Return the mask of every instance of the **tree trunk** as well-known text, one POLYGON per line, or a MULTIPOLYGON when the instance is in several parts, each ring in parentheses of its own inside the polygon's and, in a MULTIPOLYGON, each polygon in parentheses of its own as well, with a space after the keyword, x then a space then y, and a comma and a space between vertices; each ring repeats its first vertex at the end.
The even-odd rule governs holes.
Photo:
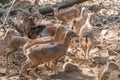
POLYGON ((9 0, 0 0, 0 3, 4 4, 9 3, 9 0))

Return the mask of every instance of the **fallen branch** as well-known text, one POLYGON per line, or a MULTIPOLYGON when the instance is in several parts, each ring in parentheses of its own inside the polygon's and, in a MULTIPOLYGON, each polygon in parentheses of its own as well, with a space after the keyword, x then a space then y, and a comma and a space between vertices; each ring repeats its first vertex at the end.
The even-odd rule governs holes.
POLYGON ((6 16, 4 21, 2 25, 1 27, 0 25, 0 29, 3 28, 6 33, 6 28, 5 30, 4 26, 8 18, 9 14, 12 9, 14 4, 15 4, 16 0, 13 0, 12 4, 9 9, 6 16))
POLYGON ((0 3, 4 4, 9 3, 10 0, 0 0, 0 3))
POLYGON ((45 7, 41 7, 40 6, 39 11, 41 14, 45 14, 48 13, 53 12, 53 7, 58 7, 60 9, 65 8, 71 6, 75 4, 77 4, 87 1, 91 1, 89 0, 64 0, 66 1, 62 1, 62 2, 51 5, 46 5, 45 7))

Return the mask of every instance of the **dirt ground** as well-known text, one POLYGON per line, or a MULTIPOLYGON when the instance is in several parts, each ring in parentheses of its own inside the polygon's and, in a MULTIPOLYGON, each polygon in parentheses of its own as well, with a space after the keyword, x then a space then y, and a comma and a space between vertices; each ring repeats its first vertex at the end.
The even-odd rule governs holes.
MULTIPOLYGON (((60 60, 57 66, 58 74, 56 75, 55 76, 50 68, 50 70, 46 69, 44 65, 38 67, 38 74, 42 77, 39 79, 28 79, 31 80, 71 80, 98 80, 98 77, 99 73, 110 61, 111 60, 115 59, 116 62, 115 62, 119 67, 120 70, 120 56, 119 58, 115 58, 119 55, 120 55, 120 1, 118 0, 108 0, 102 1, 96 0, 96 2, 92 3, 87 2, 79 4, 80 7, 83 6, 87 7, 92 11, 96 13, 95 17, 94 18, 94 23, 92 24, 94 29, 95 38, 96 40, 91 51, 90 52, 92 55, 92 61, 90 62, 83 61, 82 57, 83 59, 81 48, 75 44, 77 48, 74 51, 73 49, 69 51, 68 50, 68 55, 65 56, 69 57, 66 61, 62 60, 60 60), (77 57, 75 57, 71 56, 73 55, 77 57), (80 55, 78 55, 79 53, 80 55)), ((20 64, 12 68, 9 74, 11 74, 9 75, 16 74, 8 78, 6 75, 5 70, 6 72, 6 66, 5 55, 1 55, 3 56, 0 56, 0 80, 19 80, 19 77, 18 72, 20 69, 20 64)), ((120 80, 120 72, 116 70, 112 70, 110 75, 109 76, 109 77, 101 79, 102 80, 120 80)), ((24 56, 20 57, 17 55, 22 55, 22 51, 18 51, 14 57, 13 62, 14 60, 16 64, 17 62, 21 63, 23 60, 24 56)), ((51 16, 44 15, 46 18, 42 20, 46 20, 55 21, 55 19, 51 18, 51 16), (47 18, 49 18, 50 16, 50 19, 47 18)), ((0 34, 2 35, 3 33, 1 32, 0 34)), ((67 58, 62 58, 65 59, 67 58)))

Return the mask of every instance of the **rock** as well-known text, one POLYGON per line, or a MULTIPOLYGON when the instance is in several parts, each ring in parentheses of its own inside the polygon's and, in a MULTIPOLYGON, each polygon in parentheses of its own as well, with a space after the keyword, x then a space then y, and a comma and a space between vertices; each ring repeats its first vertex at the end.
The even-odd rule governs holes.
MULTIPOLYGON (((109 62, 101 68, 98 74, 98 79, 101 80, 111 80, 110 76, 111 78, 111 75, 113 75, 115 76, 114 77, 118 78, 120 73, 120 68, 116 63, 112 62, 109 62), (113 74, 117 74, 115 75, 113 74)), ((113 80, 117 80, 119 79, 115 79, 113 80)))
POLYGON ((117 65, 119 65, 120 68, 120 54, 118 55, 114 58, 114 59, 117 65))
POLYGON ((116 52, 120 53, 120 43, 117 43, 115 50, 116 52))
POLYGON ((70 71, 74 71, 79 70, 79 69, 78 65, 70 62, 68 62, 64 64, 63 67, 64 71, 66 72, 70 71))
POLYGON ((113 56, 118 55, 118 53, 108 48, 108 52, 109 56, 113 56))
POLYGON ((108 80, 109 76, 110 76, 110 72, 107 72, 103 73, 103 75, 100 80, 108 80))
POLYGON ((39 80, 51 80, 51 78, 49 76, 44 74, 45 75, 41 75, 40 78, 36 79, 39 80))
POLYGON ((118 65, 115 63, 109 63, 108 70, 111 71, 116 70, 120 70, 118 65))
POLYGON ((102 34, 104 37, 107 32, 107 30, 102 30, 101 32, 101 36, 102 34))
POLYGON ((98 65, 105 65, 109 60, 109 58, 107 57, 94 57, 92 60, 93 64, 98 65))
POLYGON ((120 43, 117 43, 116 48, 117 49, 119 49, 120 51, 120 43))

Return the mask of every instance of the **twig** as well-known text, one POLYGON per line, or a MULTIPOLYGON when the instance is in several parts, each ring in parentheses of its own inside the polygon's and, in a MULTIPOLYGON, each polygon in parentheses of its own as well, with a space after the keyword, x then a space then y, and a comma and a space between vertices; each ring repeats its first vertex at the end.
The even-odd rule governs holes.
POLYGON ((2 25, 1 27, 0 25, 0 29, 3 28, 6 33, 6 28, 5 30, 4 26, 8 18, 9 14, 12 9, 14 4, 15 4, 16 0, 13 0, 12 4, 9 9, 6 16, 4 21, 2 25))

